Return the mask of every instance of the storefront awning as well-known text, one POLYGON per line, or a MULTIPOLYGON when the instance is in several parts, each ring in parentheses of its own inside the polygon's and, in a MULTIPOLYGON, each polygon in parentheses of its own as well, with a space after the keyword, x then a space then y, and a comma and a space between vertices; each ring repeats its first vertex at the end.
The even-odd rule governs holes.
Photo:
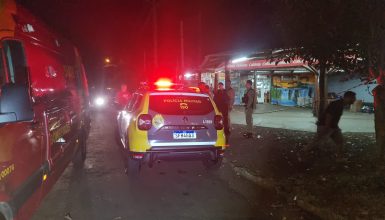
MULTIPOLYGON (((302 72, 304 71, 309 72, 313 72, 313 70, 307 65, 300 60, 295 60, 289 63, 283 62, 285 61, 276 62, 272 62, 268 60, 264 59, 262 59, 252 60, 254 59, 243 62, 235 63, 228 63, 227 66, 227 70, 232 71, 252 70, 259 71, 275 71, 273 70, 280 71, 278 70, 284 71, 282 70, 289 71, 295 71, 302 72)), ((225 63, 221 63, 215 70, 216 71, 224 71, 225 67, 225 63)))
POLYGON ((203 71, 222 72, 226 70, 231 71, 284 71, 300 73, 305 72, 311 72, 315 73, 317 71, 312 67, 303 62, 303 60, 297 59, 290 62, 281 61, 277 62, 269 60, 268 57, 271 57, 271 53, 256 53, 249 56, 249 58, 244 61, 238 62, 231 62, 231 58, 234 57, 234 54, 228 53, 220 53, 206 56, 204 61, 201 66, 201 70, 203 71))

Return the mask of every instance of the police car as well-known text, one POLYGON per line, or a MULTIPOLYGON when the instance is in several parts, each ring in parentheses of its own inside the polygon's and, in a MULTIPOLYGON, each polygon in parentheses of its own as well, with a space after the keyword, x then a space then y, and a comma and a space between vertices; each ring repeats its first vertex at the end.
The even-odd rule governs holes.
POLYGON ((207 168, 216 168, 220 167, 226 146, 226 142, 223 127, 223 119, 221 114, 218 110, 213 101, 208 95, 199 93, 199 89, 193 88, 186 88, 182 86, 174 84, 171 81, 163 79, 154 83, 154 87, 150 86, 144 86, 133 94, 132 99, 124 109, 118 113, 117 119, 118 125, 118 135, 122 146, 126 169, 127 174, 137 174, 145 163, 151 167, 155 161, 172 159, 187 160, 197 159, 202 161, 207 168))

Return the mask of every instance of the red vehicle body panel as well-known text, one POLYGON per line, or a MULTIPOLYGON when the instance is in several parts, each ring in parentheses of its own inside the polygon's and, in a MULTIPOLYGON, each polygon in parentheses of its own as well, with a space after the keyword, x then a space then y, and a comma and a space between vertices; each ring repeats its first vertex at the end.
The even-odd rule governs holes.
MULTIPOLYGON (((0 58, 0 62, 7 66, 5 50, 3 44, 10 41, 20 43, 23 47, 28 75, 28 83, 34 116, 33 120, 7 123, 0 123, 0 219, 29 219, 40 202, 60 176, 80 147, 79 141, 89 128, 88 105, 88 90, 86 74, 77 49, 68 41, 57 35, 25 9, 10 0, 0 0, 0 52, 4 54, 0 58)), ((12 83, 9 71, 5 67, 4 74, 4 82, 0 82, 0 86, 12 83)))

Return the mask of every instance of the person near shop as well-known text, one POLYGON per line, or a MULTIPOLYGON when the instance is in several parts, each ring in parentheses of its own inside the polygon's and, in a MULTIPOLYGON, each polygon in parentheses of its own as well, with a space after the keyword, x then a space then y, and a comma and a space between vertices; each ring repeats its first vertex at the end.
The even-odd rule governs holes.
POLYGON ((224 131, 227 138, 230 134, 228 121, 229 113, 229 98, 222 82, 219 82, 218 85, 218 89, 214 94, 214 101, 220 112, 222 113, 224 126, 224 131))
POLYGON ((343 148, 343 137, 340 129, 338 125, 341 117, 343 113, 344 108, 354 103, 356 99, 356 94, 351 91, 347 91, 341 99, 331 102, 320 116, 317 125, 316 143, 318 144, 330 139, 336 144, 337 150, 337 155, 340 156, 342 152, 343 148))
POLYGON ((227 80, 226 83, 228 85, 228 89, 227 87, 226 91, 229 98, 229 109, 228 107, 229 111, 228 121, 229 127, 229 132, 230 134, 232 129, 231 122, 231 117, 230 113, 233 109, 234 104, 235 100, 235 92, 231 85, 231 81, 229 80, 227 80))
POLYGON ((227 85, 228 83, 228 88, 226 90, 227 94, 229 98, 229 112, 231 112, 233 108, 235 100, 235 92, 231 85, 231 81, 226 81, 227 85))
POLYGON ((374 107, 375 115, 374 119, 375 121, 376 143, 379 148, 380 152, 380 159, 383 160, 385 159, 385 85, 379 84, 379 85, 375 87, 372 91, 374 98, 374 107))
POLYGON ((205 85, 205 90, 207 94, 211 97, 215 96, 214 95, 214 90, 211 90, 209 85, 205 85))
POLYGON ((130 99, 131 99, 131 95, 129 91, 127 89, 127 85, 123 83, 121 86, 120 90, 117 94, 116 97, 116 101, 120 109, 127 105, 130 99))
POLYGON ((210 96, 211 97, 212 97, 210 93, 210 91, 208 85, 205 85, 207 84, 203 82, 199 82, 198 85, 198 86, 200 93, 206 94, 210 96))
POLYGON ((199 82, 198 85, 198 86, 200 93, 204 93, 205 89, 205 85, 207 85, 203 82, 199 82))
POLYGON ((246 138, 252 138, 253 134, 253 119, 252 115, 254 110, 256 106, 255 99, 255 95, 256 97, 255 91, 252 87, 252 83, 253 84, 251 80, 247 80, 245 85, 246 89, 246 93, 244 95, 242 99, 242 102, 245 103, 245 113, 246 123, 247 125, 246 132, 242 135, 246 138))

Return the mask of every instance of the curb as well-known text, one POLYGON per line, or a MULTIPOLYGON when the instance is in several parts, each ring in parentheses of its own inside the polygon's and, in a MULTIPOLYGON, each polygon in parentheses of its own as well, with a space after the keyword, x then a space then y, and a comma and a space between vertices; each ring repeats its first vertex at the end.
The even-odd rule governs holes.
POLYGON ((265 189, 270 190, 274 190, 278 195, 283 197, 288 201, 294 200, 296 205, 303 210, 312 214, 322 219, 333 220, 346 220, 347 218, 335 213, 330 210, 326 208, 321 208, 316 206, 312 204, 304 198, 298 198, 299 196, 297 195, 293 197, 293 196, 287 193, 282 192, 278 190, 278 184, 275 183, 273 179, 269 179, 256 176, 244 168, 235 166, 234 164, 230 162, 230 166, 235 173, 243 178, 252 182, 258 186, 265 189))
POLYGON ((252 182, 265 189, 271 190, 275 190, 275 185, 273 181, 271 180, 265 179, 261 177, 256 176, 247 171, 245 168, 237 167, 230 163, 230 165, 237 175, 239 175, 244 178, 252 182))

